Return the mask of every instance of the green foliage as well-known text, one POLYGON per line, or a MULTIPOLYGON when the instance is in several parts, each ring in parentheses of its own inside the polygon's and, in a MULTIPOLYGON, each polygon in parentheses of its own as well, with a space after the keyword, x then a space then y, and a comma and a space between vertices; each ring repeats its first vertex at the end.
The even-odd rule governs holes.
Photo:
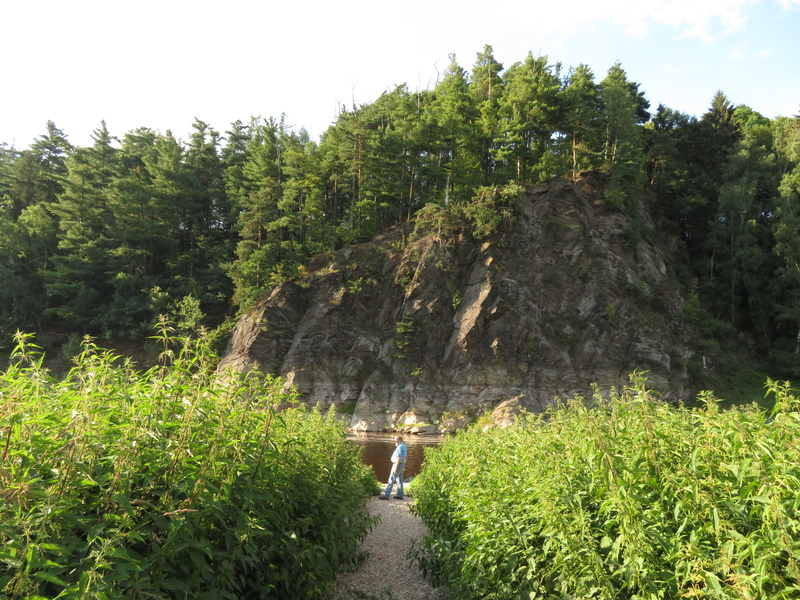
POLYGON ((708 344, 699 349, 713 357, 712 362, 704 367, 700 356, 689 363, 692 367, 692 381, 695 389, 712 389, 718 397, 722 398, 720 406, 726 407, 755 404, 768 411, 774 407, 774 397, 764 394, 764 381, 769 377, 763 366, 748 360, 741 348, 737 348, 734 344, 724 344, 712 347, 708 344))
POLYGON ((113 140, 104 123, 93 134, 94 144, 90 147, 77 149, 67 160, 67 175, 64 180, 64 191, 50 208, 59 218, 60 233, 58 241, 59 253, 53 257, 53 267, 45 273, 46 286, 51 303, 46 312, 56 316, 72 328, 83 331, 96 324, 106 299, 112 296, 112 282, 105 274, 112 269, 110 250, 112 243, 108 235, 107 226, 112 216, 109 193, 119 158, 119 152, 112 144, 113 140))
POLYGON ((618 324, 619 320, 619 315, 616 304, 610 300, 606 305, 604 314, 604 318, 610 326, 614 327, 618 324))
POLYGON ((562 87, 558 65, 550 65, 546 56, 535 57, 529 52, 525 60, 512 65, 504 76, 504 92, 499 104, 499 112, 504 125, 499 141, 497 155, 505 164, 503 168, 508 181, 521 185, 546 180, 554 174, 548 167, 553 167, 546 158, 551 155, 558 136, 554 136, 563 112, 564 97, 561 93, 562 87))
POLYGON ((89 147, 72 147, 53 122, 27 151, 0 146, 0 339, 9 340, 16 329, 63 336, 72 334, 135 339, 146 336, 157 316, 188 297, 197 299, 201 325, 210 329, 267 296, 273 287, 296 276, 311 257, 369 239, 392 225, 415 218, 419 243, 396 279, 410 290, 418 280, 411 262, 439 258, 466 231, 481 239, 497 231, 522 186, 567 177, 605 195, 604 209, 618 211, 627 224, 628 242, 635 245, 653 230, 671 237, 686 288, 695 283, 702 306, 711 317, 751 336, 760 355, 768 356, 782 375, 796 373, 800 308, 798 265, 800 118, 767 119, 749 107, 732 105, 723 92, 715 94, 706 113, 697 118, 660 105, 651 120, 647 98, 618 63, 598 82, 585 64, 563 73, 561 64, 532 54, 504 69, 486 45, 468 73, 453 57, 432 89, 412 92, 402 84, 371 102, 345 109, 317 143, 302 129, 292 130, 282 117, 235 122, 225 136, 198 119, 186 143, 144 127, 115 138, 102 123, 89 147))
POLYGON ((217 357, 222 356, 231 338, 232 333, 238 321, 233 318, 227 318, 225 321, 213 329, 204 334, 210 352, 217 357))
POLYGON ((602 166, 604 171, 609 174, 609 184, 604 195, 608 203, 614 209, 623 210, 624 202, 631 192, 637 192, 640 188, 640 163, 642 156, 642 130, 639 126, 640 113, 650 106, 638 93, 638 85, 629 81, 624 71, 618 63, 609 70, 607 75, 600 85, 600 96, 605 108, 601 122, 603 129, 602 166))
POLYGON ((172 313, 175 320, 175 325, 176 333, 181 337, 192 336, 200 331, 202 321, 204 316, 200 308, 200 301, 190 295, 184 297, 177 301, 173 307, 172 313))
POLYGON ((360 541, 372 523, 363 503, 375 488, 373 478, 335 420, 296 405, 280 392, 282 381, 215 376, 203 339, 178 347, 163 329, 159 337, 164 365, 139 374, 87 339, 66 379, 52 379, 42 366, 42 358, 27 336, 19 335, 9 368, 0 377, 0 594, 4 598, 196 598, 328 598, 338 569, 353 559, 360 541))
POLYGON ((450 586, 453 598, 632 598, 796 598, 800 592, 800 545, 797 491, 800 481, 798 400, 787 383, 768 381, 767 389, 776 401, 771 414, 752 406, 722 411, 712 393, 701 394, 702 408, 672 407, 654 398, 640 375, 632 376, 632 386, 603 398, 598 393, 591 404, 579 399, 561 404, 541 416, 530 416, 505 429, 471 429, 426 453, 425 467, 415 482, 415 507, 432 534, 415 552, 427 574, 450 586))
POLYGON ((463 296, 460 290, 457 289, 453 294, 451 303, 453 311, 457 312, 463 300, 463 296))
POLYGON ((469 84, 469 93, 474 102, 478 113, 474 124, 474 148, 481 174, 481 185, 489 185, 493 182, 497 163, 498 151, 496 141, 500 134, 500 102, 505 92, 503 82, 500 76, 503 66, 494 59, 492 47, 487 45, 482 52, 478 53, 469 84))
POLYGON ((481 188, 477 190, 472 202, 464 207, 465 216, 473 223, 473 236, 477 239, 484 239, 495 232, 504 219, 510 218, 513 213, 513 207, 516 200, 523 190, 521 186, 513 184, 500 188, 481 188))
POLYGON ((414 315, 410 314, 404 316, 401 320, 396 323, 395 340, 395 344, 397 351, 394 355, 398 358, 406 358, 407 349, 411 342, 415 329, 414 315))
POLYGON ((580 172, 598 167, 598 141, 600 134, 597 116, 601 105, 599 85, 594 81, 594 74, 585 64, 581 64, 570 73, 566 79, 562 95, 564 106, 563 122, 561 127, 570 146, 563 152, 570 157, 569 164, 572 179, 576 180, 580 172))

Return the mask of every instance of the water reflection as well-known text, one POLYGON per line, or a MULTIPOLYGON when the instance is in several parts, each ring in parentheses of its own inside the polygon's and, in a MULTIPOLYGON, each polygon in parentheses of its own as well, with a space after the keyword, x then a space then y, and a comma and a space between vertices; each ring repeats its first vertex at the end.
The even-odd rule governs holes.
MULTIPOLYGON (((377 481, 387 482, 391 467, 391 456, 395 448, 394 439, 395 433, 374 433, 352 432, 347 434, 347 439, 362 448, 362 459, 364 463, 372 467, 377 481)), ((408 447, 408 456, 404 474, 406 478, 416 476, 420 471, 424 457, 424 448, 441 444, 446 436, 434 435, 403 435, 403 439, 408 447)))

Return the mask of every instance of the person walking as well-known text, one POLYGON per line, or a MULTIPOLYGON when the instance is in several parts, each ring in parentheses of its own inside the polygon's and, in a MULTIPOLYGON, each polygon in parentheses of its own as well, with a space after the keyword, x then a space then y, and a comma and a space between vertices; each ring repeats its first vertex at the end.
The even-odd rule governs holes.
POLYGON ((403 475, 408 451, 407 446, 400 435, 395 435, 394 442, 396 446, 391 458, 392 468, 388 482, 383 495, 378 496, 382 500, 389 500, 395 483, 398 485, 397 493, 394 497, 401 500, 404 498, 403 475))

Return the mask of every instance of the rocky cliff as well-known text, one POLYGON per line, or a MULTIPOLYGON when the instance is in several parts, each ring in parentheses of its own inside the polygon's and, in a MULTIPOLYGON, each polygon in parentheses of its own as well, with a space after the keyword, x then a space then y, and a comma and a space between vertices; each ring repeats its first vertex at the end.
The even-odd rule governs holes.
POLYGON ((282 283, 238 322, 219 368, 278 374, 295 387, 304 401, 347 414, 353 429, 416 428, 420 430, 458 427, 486 411, 495 411, 497 419, 519 408, 539 412, 558 397, 590 395, 593 384, 601 391, 625 385, 632 370, 647 371, 648 384, 669 399, 687 396, 687 363, 692 359, 683 328, 683 302, 666 252, 658 243, 643 203, 636 210, 614 211, 603 202, 602 184, 595 175, 576 183, 563 181, 535 186, 511 197, 488 194, 463 212, 429 207, 413 222, 390 230, 374 240, 314 259, 302 281, 282 283))

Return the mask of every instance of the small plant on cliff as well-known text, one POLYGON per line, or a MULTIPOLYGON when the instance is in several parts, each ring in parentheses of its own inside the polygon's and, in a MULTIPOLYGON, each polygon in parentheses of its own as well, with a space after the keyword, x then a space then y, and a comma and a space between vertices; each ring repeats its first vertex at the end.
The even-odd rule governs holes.
POLYGON ((614 326, 618 325, 620 317, 615 303, 610 301, 606 305, 604 316, 606 321, 609 325, 614 326))
POLYGON ((405 352, 410 343, 415 328, 413 315, 406 315, 401 320, 396 323, 395 340, 395 345, 397 349, 395 356, 397 358, 406 358, 406 353, 405 352))
POLYGON ((484 187, 477 190, 472 202, 464 208, 465 215, 473 224, 473 236, 478 239, 486 238, 497 230, 502 221, 512 216, 514 203, 523 191, 521 186, 512 184, 502 187, 484 187))
POLYGON ((346 285, 347 292, 352 295, 357 295, 361 293, 364 289, 365 281, 363 277, 359 277, 358 279, 348 281, 346 285))
POLYGON ((457 312, 463 300, 462 294, 460 290, 456 290, 453 295, 452 300, 452 307, 455 313, 457 312))

